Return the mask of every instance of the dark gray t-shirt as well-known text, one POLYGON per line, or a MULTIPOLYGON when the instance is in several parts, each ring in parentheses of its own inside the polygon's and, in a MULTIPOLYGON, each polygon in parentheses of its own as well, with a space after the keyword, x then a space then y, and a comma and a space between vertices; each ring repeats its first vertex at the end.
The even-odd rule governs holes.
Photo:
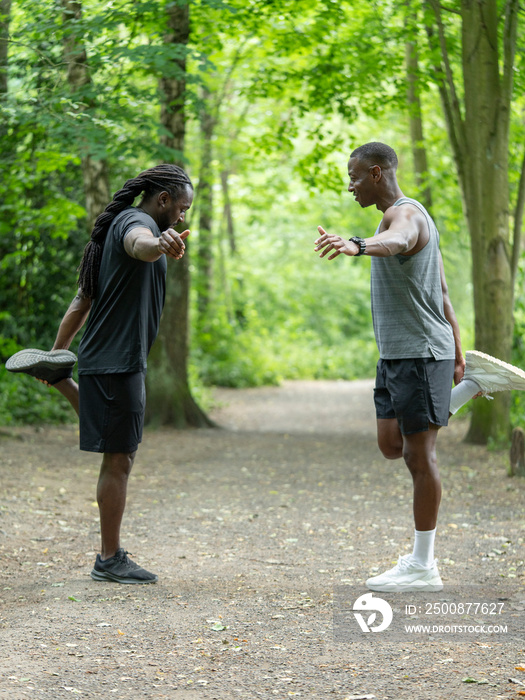
POLYGON ((146 369, 148 353, 157 335, 165 297, 165 285, 167 264, 164 254, 156 262, 144 262, 131 257, 125 251, 124 238, 133 228, 146 227, 158 238, 162 233, 151 216, 136 208, 129 207, 114 218, 105 240, 96 297, 93 301, 86 328, 80 343, 78 355, 79 374, 106 374, 142 371, 146 369))

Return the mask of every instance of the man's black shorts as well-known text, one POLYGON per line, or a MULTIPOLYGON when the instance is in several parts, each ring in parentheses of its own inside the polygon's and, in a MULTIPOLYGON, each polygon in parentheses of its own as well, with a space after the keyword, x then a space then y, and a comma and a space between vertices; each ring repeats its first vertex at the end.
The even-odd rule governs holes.
POLYGON ((413 359, 385 360, 380 359, 377 366, 376 385, 374 391, 374 398, 377 419, 397 419, 400 427, 401 433, 407 435, 428 430, 430 423, 440 426, 448 425, 450 400, 455 364, 455 360, 435 360, 431 358, 417 358, 413 359))
POLYGON ((145 408, 145 372, 132 373, 89 375, 79 375, 80 449, 85 451, 115 453, 130 453, 136 451, 142 438, 145 408))

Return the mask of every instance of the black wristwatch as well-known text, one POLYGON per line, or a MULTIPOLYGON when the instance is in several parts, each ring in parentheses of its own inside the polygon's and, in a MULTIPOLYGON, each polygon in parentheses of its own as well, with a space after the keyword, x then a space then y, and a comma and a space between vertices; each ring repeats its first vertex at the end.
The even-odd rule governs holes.
POLYGON ((356 257, 364 254, 366 250, 366 243, 364 239, 356 236, 349 238, 349 241, 354 242, 359 247, 359 251, 356 255, 356 257))

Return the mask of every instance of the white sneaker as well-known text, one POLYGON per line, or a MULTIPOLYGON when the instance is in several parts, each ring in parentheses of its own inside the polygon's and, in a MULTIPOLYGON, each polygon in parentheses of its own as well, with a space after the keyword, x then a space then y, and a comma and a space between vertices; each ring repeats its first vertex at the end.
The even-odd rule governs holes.
POLYGON ((477 351, 467 351, 465 355, 466 362, 466 366, 463 379, 469 379, 475 382, 480 388, 485 395, 500 391, 511 390, 525 390, 525 372, 519 368, 504 362, 487 354, 477 351))
POLYGON ((424 568, 413 562, 410 554, 408 555, 400 556, 396 565, 391 569, 377 576, 368 579, 366 582, 368 588, 375 591, 392 592, 406 592, 417 591, 436 592, 442 590, 443 586, 437 567, 436 559, 429 568, 424 568))

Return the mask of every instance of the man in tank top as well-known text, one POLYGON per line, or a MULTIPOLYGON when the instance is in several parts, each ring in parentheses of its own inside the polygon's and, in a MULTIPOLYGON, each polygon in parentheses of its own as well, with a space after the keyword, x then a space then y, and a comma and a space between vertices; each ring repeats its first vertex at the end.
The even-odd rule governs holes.
POLYGON ((521 371, 482 353, 469 352, 473 366, 467 365, 466 375, 458 324, 448 293, 439 246, 439 234, 431 217, 420 203, 404 196, 397 182, 396 172, 398 161, 395 151, 385 144, 376 142, 363 145, 352 152, 348 165, 349 190, 363 209, 373 205, 384 214, 374 236, 366 239, 353 237, 348 240, 328 233, 320 226, 315 250, 330 260, 341 254, 351 256, 372 255, 371 292, 373 324, 380 357, 378 362, 374 398, 376 409, 378 444, 386 459, 404 458, 413 480, 415 535, 413 553, 399 557, 396 567, 367 580, 367 587, 378 591, 440 591, 442 583, 434 557, 434 541, 441 494, 441 485, 436 456, 436 441, 439 427, 447 425, 449 416, 474 396, 492 389, 525 388, 521 371), (453 379, 458 396, 450 402, 453 379))

